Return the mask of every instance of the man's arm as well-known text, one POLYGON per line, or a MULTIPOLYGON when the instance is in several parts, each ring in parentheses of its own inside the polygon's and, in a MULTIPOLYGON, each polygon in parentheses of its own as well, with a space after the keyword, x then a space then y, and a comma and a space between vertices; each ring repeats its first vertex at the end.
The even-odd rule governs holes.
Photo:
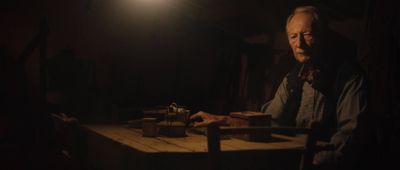
POLYGON ((229 125, 230 123, 230 118, 229 116, 221 115, 217 115, 208 113, 203 111, 200 111, 190 116, 190 120, 194 121, 194 125, 195 127, 206 126, 210 124, 212 122, 217 122, 222 125, 229 125))
MULTIPOLYGON (((274 123, 282 124, 286 124, 285 123, 281 123, 289 120, 285 120, 285 116, 282 116, 284 111, 285 105, 289 96, 287 88, 287 77, 285 77, 279 86, 276 93, 275 94, 274 98, 270 101, 268 106, 265 107, 268 107, 264 110, 264 113, 271 114, 272 118, 274 121, 274 123)), ((190 119, 194 121, 194 126, 205 126, 209 124, 210 122, 214 122, 216 121, 221 123, 222 124, 230 124, 230 120, 229 116, 217 115, 208 113, 203 111, 199 111, 190 117, 190 119)))
POLYGON ((285 77, 282 81, 277 90, 275 94, 273 99, 270 101, 268 106, 266 106, 266 108, 264 112, 268 114, 271 114, 272 118, 276 123, 281 124, 286 124, 283 122, 287 122, 290 120, 284 120, 285 118, 283 115, 285 107, 285 105, 287 102, 289 95, 288 89, 287 86, 288 82, 287 81, 287 77, 285 77))
POLYGON ((355 131, 358 127, 359 121, 359 117, 365 112, 367 104, 366 99, 366 88, 364 76, 361 74, 356 74, 345 83, 340 93, 339 94, 336 107, 337 129, 336 133, 331 137, 331 142, 336 149, 333 151, 324 151, 319 153, 315 155, 314 163, 319 164, 335 164, 340 163, 343 158, 348 159, 348 158, 353 159, 352 153, 355 153, 355 149, 357 141, 355 135, 355 131))

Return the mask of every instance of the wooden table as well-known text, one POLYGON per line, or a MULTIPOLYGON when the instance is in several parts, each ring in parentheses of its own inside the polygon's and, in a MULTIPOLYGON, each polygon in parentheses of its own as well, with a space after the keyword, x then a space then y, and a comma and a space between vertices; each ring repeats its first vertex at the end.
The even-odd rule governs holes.
MULTIPOLYGON (((207 141, 206 136, 192 133, 187 133, 187 137, 173 138, 161 136, 155 137, 143 137, 141 129, 128 128, 126 125, 83 125, 81 126, 87 133, 88 163, 90 168, 103 170, 110 169, 200 169, 204 170, 210 168, 209 162, 211 162, 207 150, 207 141)), ((249 142, 234 138, 221 139, 221 145, 222 153, 221 157, 223 167, 227 169, 297 169, 300 158, 300 153, 295 150, 304 146, 304 141, 296 138, 281 135, 273 134, 273 141, 269 142, 249 142)))

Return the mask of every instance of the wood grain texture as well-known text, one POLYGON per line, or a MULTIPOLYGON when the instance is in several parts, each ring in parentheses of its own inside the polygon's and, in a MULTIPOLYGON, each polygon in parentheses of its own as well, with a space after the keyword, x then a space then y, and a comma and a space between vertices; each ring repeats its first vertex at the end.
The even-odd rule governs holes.
MULTIPOLYGON (((81 126, 89 131, 105 137, 139 151, 146 153, 167 153, 171 152, 182 153, 207 153, 207 141, 206 136, 197 134, 190 133, 188 132, 186 137, 173 138, 164 136, 150 137, 142 137, 142 129, 135 129, 120 125, 83 125, 81 126)), ((246 141, 234 138, 223 139, 221 142, 221 147, 222 151, 236 151, 265 150, 282 150, 300 148, 304 146, 304 141, 297 138, 281 135, 273 134, 273 139, 268 142, 254 142, 246 141)))
MULTIPOLYGON (((142 129, 129 128, 123 125, 105 125, 94 124, 90 125, 81 125, 81 127, 88 135, 87 143, 88 145, 88 166, 94 169, 116 169, 120 170, 141 169, 150 170, 163 169, 184 170, 188 169, 195 170, 199 170, 210 169, 214 166, 213 159, 207 149, 207 137, 202 134, 196 134, 188 132, 186 137, 173 138, 159 135, 156 137, 142 137, 142 129)), ((274 140, 267 142, 251 142, 235 138, 225 137, 221 139, 221 167, 232 170, 253 169, 288 170, 297 169, 302 154, 296 150, 304 146, 304 140, 283 135, 272 134, 274 140)))

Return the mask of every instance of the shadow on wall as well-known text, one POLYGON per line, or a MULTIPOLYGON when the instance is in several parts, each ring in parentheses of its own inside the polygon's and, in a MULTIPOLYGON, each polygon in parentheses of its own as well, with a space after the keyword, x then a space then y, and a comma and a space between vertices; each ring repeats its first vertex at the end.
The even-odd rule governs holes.
POLYGON ((87 61, 82 61, 72 49, 62 49, 52 58, 48 59, 47 64, 47 102, 50 113, 55 113, 62 112, 84 121, 89 119, 89 113, 93 112, 96 100, 95 95, 95 84, 93 64, 87 61))

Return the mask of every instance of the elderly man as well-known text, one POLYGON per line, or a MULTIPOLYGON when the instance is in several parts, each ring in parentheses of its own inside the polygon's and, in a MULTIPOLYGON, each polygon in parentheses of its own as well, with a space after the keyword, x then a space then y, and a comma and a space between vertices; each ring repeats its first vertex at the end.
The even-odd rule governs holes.
MULTIPOLYGON (((346 59, 347 55, 338 53, 334 50, 329 50, 328 42, 326 33, 316 8, 311 6, 303 6, 295 9, 291 15, 287 19, 286 29, 289 43, 297 62, 293 70, 285 76, 274 97, 266 106, 263 112, 271 114, 274 121, 279 125, 303 127, 308 127, 313 120, 319 122, 318 136, 319 140, 325 140, 330 142, 334 146, 335 150, 331 151, 324 151, 317 153, 314 159, 314 165, 321 167, 340 168, 347 167, 349 161, 354 161, 357 139, 356 134, 359 128, 359 120, 366 108, 365 80, 362 69, 355 62, 350 62, 346 59)), ((195 127, 205 125, 211 121, 218 121, 229 124, 229 117, 225 116, 214 115, 204 112, 199 112, 191 116, 191 120, 200 117, 203 120, 195 123, 195 127)))

